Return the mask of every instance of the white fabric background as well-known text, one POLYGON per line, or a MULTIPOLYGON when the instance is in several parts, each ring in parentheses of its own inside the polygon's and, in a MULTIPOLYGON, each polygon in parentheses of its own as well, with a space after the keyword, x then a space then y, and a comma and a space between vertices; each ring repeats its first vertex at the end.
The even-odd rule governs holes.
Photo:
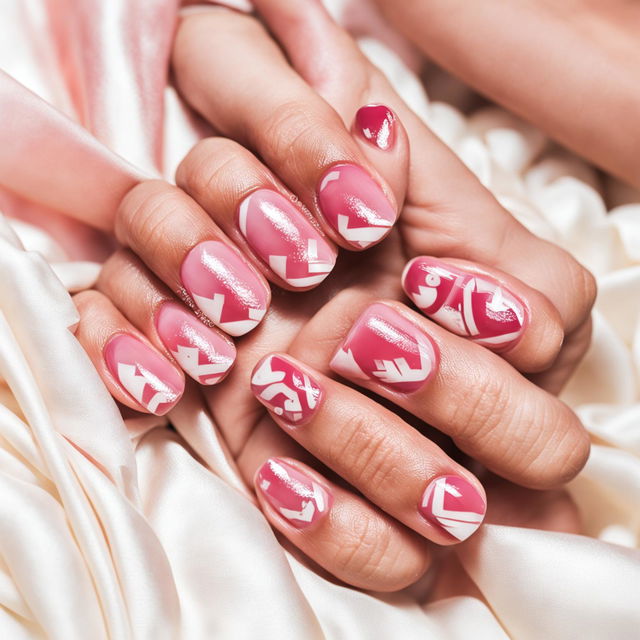
MULTIPOLYGON (((51 237, 23 223, 0 222, 0 633, 0 638, 129 639, 363 639, 412 638, 553 640, 592 639, 629 640, 640 637, 640 392, 640 197, 549 143, 541 133, 501 110, 491 107, 464 117, 454 104, 430 101, 410 67, 417 59, 411 50, 377 29, 377 20, 367 13, 334 2, 331 9, 363 37, 360 43, 427 123, 453 148, 514 215, 535 232, 566 247, 597 275, 600 291, 596 307, 593 346, 563 396, 576 409, 596 441, 588 465, 570 487, 585 521, 588 537, 487 525, 461 556, 462 563, 490 606, 475 598, 453 598, 424 606, 408 593, 381 598, 331 584, 285 554, 226 461, 213 425, 202 407, 188 399, 171 416, 178 434, 169 431, 163 419, 143 418, 126 425, 72 333, 77 314, 65 287, 75 290, 89 285, 96 275, 96 265, 69 262, 51 237)), ((33 52, 12 25, 17 5, 1 0, 0 31, 23 49, 21 56, 2 55, 0 67, 69 114, 60 77, 46 72, 33 52)), ((174 93, 167 91, 165 167, 168 176, 190 142, 174 93)), ((130 152, 131 140, 110 140, 109 147, 148 171, 144 154, 130 152)), ((452 94, 459 101, 466 91, 457 87, 452 94)))

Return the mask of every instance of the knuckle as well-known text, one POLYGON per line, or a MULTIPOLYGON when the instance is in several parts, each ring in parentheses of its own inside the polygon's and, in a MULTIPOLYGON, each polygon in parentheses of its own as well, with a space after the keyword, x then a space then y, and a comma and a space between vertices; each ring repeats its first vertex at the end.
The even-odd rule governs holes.
POLYGON ((460 396, 457 401, 449 404, 450 415, 447 416, 447 421, 451 426, 451 434, 458 442, 477 441, 490 436, 495 427, 502 421, 510 417, 506 414, 513 409, 510 386, 498 371, 489 376, 487 371, 477 367, 469 368, 473 376, 469 383, 459 390, 460 396))
POLYGON ((380 526, 383 522, 376 522, 372 516, 366 516, 362 518, 355 518, 352 522, 352 528, 346 534, 344 541, 337 550, 335 560, 342 572, 353 576, 357 576, 359 580, 368 582, 375 579, 381 572, 387 562, 386 555, 391 545, 391 532, 387 526, 380 526))
POLYGON ((332 460, 336 460, 349 476, 349 481, 369 493, 374 493, 384 486, 389 486, 398 470, 398 465, 394 462, 395 454, 395 448, 392 435, 393 426, 366 412, 351 414, 342 424, 339 437, 335 438, 330 447, 329 454, 332 460))
POLYGON ((382 591, 393 591, 401 589, 413 583, 423 575, 429 566, 429 555, 422 541, 417 542, 404 538, 398 531, 382 518, 367 514, 363 517, 354 518, 350 527, 344 533, 344 538, 336 548, 335 562, 339 573, 348 581, 362 587, 382 591))
MULTIPOLYGON (((320 157, 329 153, 331 140, 336 136, 332 135, 327 123, 334 124, 336 117, 329 109, 325 110, 316 105, 312 107, 300 101, 291 101, 283 104, 276 110, 254 126, 249 133, 256 146, 260 148, 263 156, 269 158, 277 158, 282 164, 291 163, 295 166, 305 159, 300 157, 301 151, 304 156, 320 157)), ((341 130, 335 126, 335 131, 341 130)))
MULTIPOLYGON (((228 172, 234 175, 246 168, 245 151, 243 147, 231 140, 223 138, 209 138, 198 142, 180 164, 176 172, 176 183, 187 192, 200 195, 208 193, 208 190, 220 180, 221 176, 228 172)), ((228 178, 225 182, 229 182, 228 178)))
POLYGON ((170 230, 184 210, 185 206, 184 196, 180 190, 160 181, 156 181, 149 183, 143 183, 129 193, 120 209, 122 213, 118 217, 118 222, 116 227, 118 236, 137 253, 139 248, 144 247, 145 254, 153 254, 161 250, 170 235, 170 230))

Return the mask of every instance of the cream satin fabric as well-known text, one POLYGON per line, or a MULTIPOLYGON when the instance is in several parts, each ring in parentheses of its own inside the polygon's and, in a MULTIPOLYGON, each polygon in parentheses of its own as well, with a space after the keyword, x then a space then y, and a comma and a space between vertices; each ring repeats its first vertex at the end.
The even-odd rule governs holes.
MULTIPOLYGON (((383 28, 368 6, 331 2, 331 9, 362 38, 362 47, 390 76, 401 93, 511 211, 534 231, 565 246, 597 274, 600 286, 593 346, 565 393, 596 439, 591 460, 571 487, 585 522, 588 537, 488 525, 460 551, 460 561, 489 604, 467 596, 424 605, 412 592, 381 598, 333 585, 284 553, 229 463, 211 420, 195 398, 187 397, 171 415, 176 433, 161 419, 150 417, 125 423, 72 333, 77 315, 67 291, 89 287, 99 268, 93 263, 69 261, 53 236, 22 222, 0 222, 0 398, 0 638, 114 639, 382 639, 630 639, 640 637, 640 264, 640 203, 640 196, 609 180, 603 185, 590 166, 552 147, 539 132, 495 108, 464 117, 451 103, 429 101, 412 70, 416 53, 383 28), (619 205, 607 213, 603 197, 619 205)), ((167 0, 0 0, 0 107, 0 182, 6 215, 39 222, 57 238, 65 227, 56 210, 81 220, 107 221, 119 196, 142 175, 164 172, 167 176, 198 135, 171 87, 165 89, 167 56, 178 7, 167 0)), ((457 102, 467 90, 453 86, 457 102)))

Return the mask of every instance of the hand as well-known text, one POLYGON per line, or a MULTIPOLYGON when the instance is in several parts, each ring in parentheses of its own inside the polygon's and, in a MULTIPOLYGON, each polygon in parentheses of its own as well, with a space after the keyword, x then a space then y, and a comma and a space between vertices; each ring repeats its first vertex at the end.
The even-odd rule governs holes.
MULTIPOLYGON (((496 458, 492 460, 489 452, 479 447, 479 457, 495 468, 533 486, 547 486, 558 482, 575 473, 584 461, 587 445, 584 434, 571 413, 561 404, 529 383, 503 361, 480 346, 471 344, 445 331, 440 334, 434 334, 433 339, 442 353, 456 353, 461 342, 468 346, 462 349, 473 348, 472 353, 481 353, 491 357, 488 367, 482 360, 462 358, 459 363, 455 358, 443 358, 443 362, 448 362, 451 370, 450 387, 468 390, 483 389, 482 384, 469 385, 467 375, 476 376, 478 371, 496 383, 492 393, 480 393, 480 399, 486 399, 491 409, 490 419, 495 416, 497 427, 489 419, 486 424, 493 425, 496 434, 510 435, 504 429, 514 418, 508 413, 515 408, 521 413, 516 414, 523 425, 537 424, 540 415, 559 416, 558 421, 549 429, 550 423, 543 421, 543 432, 538 441, 539 445, 548 440, 559 444, 557 448, 552 445, 546 453, 542 452, 531 473, 520 466, 521 458, 504 459, 511 457, 503 450, 496 450, 496 458), (500 391, 506 389, 516 389, 516 395, 522 402, 503 403, 505 398, 500 391), (497 370, 499 375, 494 375, 494 363, 502 363, 497 370), (507 409, 505 421, 500 422, 503 409, 507 409), (460 366, 461 362, 471 362, 471 367, 460 366)), ((274 454, 282 456, 282 450, 292 453, 295 458, 302 457, 298 448, 293 446, 290 440, 278 436, 271 421, 260 422, 262 428, 253 430, 255 412, 248 396, 247 375, 259 355, 274 348, 287 349, 292 337, 305 320, 332 292, 327 285, 332 284, 339 289, 341 285, 337 272, 334 279, 312 294, 292 296, 280 294, 264 325, 257 333, 243 340, 238 366, 225 384, 209 393, 213 406, 214 413, 221 425, 246 477, 250 477, 268 455, 274 454)), ((408 528, 420 528, 419 533, 442 543, 451 542, 438 528, 423 518, 415 524, 417 516, 401 506, 389 505, 385 507, 386 515, 380 520, 378 511, 366 502, 353 502, 354 494, 346 492, 343 513, 361 514, 362 518, 359 522, 366 524, 371 523, 370 532, 381 532, 377 539, 393 543, 407 561, 395 567, 389 566, 389 560, 395 556, 383 552, 380 548, 368 546, 372 552, 371 561, 377 569, 374 575, 364 576, 362 567, 358 570, 356 557, 351 564, 332 553, 326 545, 319 545, 314 556, 314 549, 301 544, 301 548, 336 575, 354 584, 367 585, 371 588, 390 589, 414 579, 428 563, 428 552, 422 543, 416 547, 415 536, 406 529, 406 520, 413 519, 408 528)), ((522 324, 521 334, 504 354, 504 358, 518 358, 518 348, 526 356, 527 336, 530 340, 528 348, 534 363, 524 357, 525 364, 523 368, 535 366, 542 368, 541 362, 535 363, 535 357, 547 358, 550 362, 558 351, 559 338, 563 332, 563 326, 558 319, 558 309, 537 291, 491 267, 484 267, 448 260, 449 267, 471 269, 471 273, 482 273, 486 282, 500 283, 513 293, 513 299, 522 303, 522 308, 530 312, 530 318, 522 324), (551 336, 551 340, 546 344, 544 339, 551 336), (536 348, 536 342, 541 344, 541 349, 536 348), (542 343, 535 335, 543 337, 542 343)), ((131 254, 123 252, 110 261, 105 270, 100 286, 136 326, 144 331, 154 343, 167 355, 167 351, 151 319, 157 317, 159 307, 171 294, 131 254), (140 287, 140 283, 150 285, 152 294, 148 296, 149 286, 140 287)), ((545 250, 565 275, 574 273, 582 279, 588 297, 588 275, 582 275, 581 268, 560 250, 536 239, 525 231, 511 219, 457 162, 452 160, 447 151, 434 139, 427 137, 437 151, 443 151, 441 157, 454 174, 471 193, 476 193, 501 224, 496 227, 505 231, 512 231, 516 239, 524 241, 524 246, 545 250)), ((342 286, 354 281, 364 272, 366 277, 360 280, 362 286, 368 287, 367 296, 399 297, 398 276, 404 262, 402 247, 409 243, 401 244, 397 238, 390 238, 383 246, 371 252, 367 261, 360 259, 357 267, 346 274, 342 286)), ((83 318, 78 334, 94 356, 96 363, 104 369, 102 349, 107 339, 114 333, 112 324, 106 332, 101 330, 99 318, 90 313, 97 303, 111 305, 96 294, 85 294, 79 299, 83 318)), ((461 403, 454 404, 450 395, 444 395, 442 403, 435 402, 431 408, 434 412, 431 421, 444 431, 448 430, 456 435, 464 446, 464 430, 470 431, 476 417, 473 411, 460 423, 453 419, 447 421, 445 412, 457 408, 461 403)), ((437 469, 451 471, 453 475, 467 479, 476 492, 482 493, 477 481, 439 449, 421 437, 420 444, 416 451, 421 454, 420 458, 433 465, 437 469)), ((438 208, 428 209, 423 205, 415 204, 416 219, 413 227, 409 226, 403 235, 417 243, 424 242, 425 230, 434 222, 431 218, 438 208)), ((331 532, 331 540, 351 541, 352 547, 361 540, 353 520, 337 521, 337 528, 331 532)), ((408 435, 407 424, 390 414, 369 407, 368 411, 373 415, 378 415, 381 425, 392 432, 398 427, 400 434, 408 435)), ((127 219, 125 209, 150 187, 154 189, 158 186, 142 185, 123 204, 121 216, 127 219)), ((567 315, 572 305, 563 305, 568 301, 550 286, 549 282, 541 282, 543 286, 552 293, 567 315)), ((343 330, 345 320, 356 320, 347 313, 335 314, 328 316, 331 325, 336 329, 341 321, 343 330)), ((442 241, 447 235, 447 222, 456 217, 454 208, 453 212, 442 222, 443 216, 435 216, 444 227, 439 236, 442 241)), ((345 405, 366 411, 367 407, 354 395, 345 405)), ((135 330, 124 317, 119 316, 118 332, 135 330)), ((416 476, 407 478, 407 494, 414 494, 418 485, 416 476)), ((158 218, 169 220, 170 213, 176 218, 179 213, 175 206, 159 210, 165 214, 158 218)), ((453 238, 448 238, 449 245, 459 252, 474 251, 474 247, 457 247, 453 238)), ((474 452, 480 443, 468 436, 467 449, 474 452)), ((437 479, 425 472, 419 479, 422 487, 431 479, 437 479)), ((426 130, 421 123, 415 133, 423 142, 426 130)), ((99 317, 112 316, 116 309, 105 307, 99 317)), ((418 403, 407 402, 407 408, 417 413, 421 408, 418 403)), ((421 325, 426 336, 431 335, 433 324, 421 325)), ((426 242, 438 237, 438 228, 434 226, 426 242)), ((518 265, 521 270, 532 270, 520 260, 518 265)), ((334 388, 338 398, 342 393, 342 384, 334 388)), ((435 199, 445 211, 448 202, 435 199)), ((144 218, 142 206, 134 218, 144 218)), ((142 252, 146 263, 155 259, 142 252)), ((353 309, 352 297, 348 297, 348 309, 353 309)), ((374 503, 381 499, 377 493, 371 498, 374 503)), ((522 460, 525 467, 530 460, 525 455, 522 460)), ((456 222, 464 232, 463 219, 456 222)), ((322 449, 318 447, 317 456, 323 458, 322 449)), ((414 449, 405 442, 404 451, 414 449)), ((423 177, 412 170, 410 176, 423 177)), ((371 152, 380 153, 382 149, 372 148, 371 152)), ((505 446, 512 441, 508 438, 504 438, 505 446)), ((538 454, 539 450, 529 447, 530 451, 538 454)), ((194 204, 190 201, 188 206, 195 211, 194 204)), ((152 238, 162 239, 161 232, 152 238)), ((165 199, 158 198, 157 203, 161 205, 165 199)), ((416 316, 411 314, 411 322, 415 322, 416 316)), ((182 168, 189 166, 188 158, 182 168)), ((216 176, 221 177, 225 172, 218 172, 216 176)), ((538 433, 529 429, 524 433, 538 433)), ((162 262, 159 253, 156 261, 162 262)), ((249 18, 235 16, 245 21, 249 18)), ((485 380, 481 374, 480 383, 485 380)), ((522 444, 516 437, 516 444, 522 444)), ((333 463, 337 465, 341 462, 337 460, 333 463)), ((427 415, 418 413, 423 418, 427 415)), ((350 477, 345 469, 345 476, 350 477)), ((171 232, 168 224, 166 230, 171 232)), ((494 255, 493 260, 500 259, 494 255)))

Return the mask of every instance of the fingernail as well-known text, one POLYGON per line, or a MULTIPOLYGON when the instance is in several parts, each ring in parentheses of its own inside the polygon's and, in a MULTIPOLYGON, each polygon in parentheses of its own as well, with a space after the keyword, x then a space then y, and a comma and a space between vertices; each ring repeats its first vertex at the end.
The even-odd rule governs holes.
POLYGON ((128 334, 118 334, 108 341, 104 349, 104 356, 108 369, 118 382, 141 407, 156 415, 164 415, 178 402, 184 390, 184 381, 176 369, 164 358, 138 339, 128 334))
POLYGON ((397 217, 396 212, 378 184, 365 170, 355 164, 337 164, 327 170, 320 181, 318 192, 318 203, 323 215, 329 224, 351 245, 358 248, 365 248, 379 241, 389 233, 397 217))
POLYGON ((392 390, 405 393, 411 393, 422 387, 437 369, 439 357, 437 347, 430 338, 396 311, 384 304, 377 303, 370 306, 357 320, 333 358, 330 365, 334 371, 352 380, 364 379, 377 381, 392 390))
POLYGON ((466 480, 458 476, 448 475, 433 480, 427 487, 418 508, 422 516, 429 522, 441 528, 459 541, 463 541, 472 535, 480 526, 485 516, 486 506, 484 499, 474 486, 466 480))
POLYGON ((355 119, 356 130, 370 143, 382 150, 389 150, 393 147, 396 137, 396 133, 395 116, 391 110, 385 106, 372 104, 363 106, 357 111, 355 119))
POLYGON ((236 355, 236 350, 232 341, 204 324, 178 304, 167 302, 162 305, 156 315, 155 322, 158 334, 164 345, 168 349, 185 372, 202 385, 212 385, 222 380, 233 365, 236 355))
POLYGON ((421 310, 428 317, 455 334, 469 338, 475 342, 497 351, 512 347, 522 337, 527 315, 526 307, 516 297, 495 280, 478 276, 430 257, 418 257, 408 263, 403 274, 402 282, 405 292, 421 310))
POLYGON ((328 512, 331 507, 333 500, 332 495, 309 476, 283 461, 277 458, 269 458, 257 472, 255 483, 262 494, 273 508, 293 526, 300 529, 305 528, 316 522, 328 512))
POLYGON ((322 396, 322 389, 311 376, 297 367, 288 360, 271 354, 265 358, 253 372, 251 383, 253 393, 267 408, 288 422, 297 425, 303 424, 311 418, 319 406, 322 396))
POLYGON ((256 254, 281 278, 291 286, 300 288, 314 286, 323 281, 335 266, 336 254, 324 238, 299 210, 286 198, 279 193, 269 189, 261 189, 254 192, 244 199, 238 208, 238 225, 242 234, 256 254))
POLYGON ((185 257, 181 270, 181 279, 183 285, 198 307, 213 323, 232 336, 239 336, 247 333, 257 326, 266 313, 271 293, 254 270, 230 247, 219 241, 205 241, 195 246, 185 257))

